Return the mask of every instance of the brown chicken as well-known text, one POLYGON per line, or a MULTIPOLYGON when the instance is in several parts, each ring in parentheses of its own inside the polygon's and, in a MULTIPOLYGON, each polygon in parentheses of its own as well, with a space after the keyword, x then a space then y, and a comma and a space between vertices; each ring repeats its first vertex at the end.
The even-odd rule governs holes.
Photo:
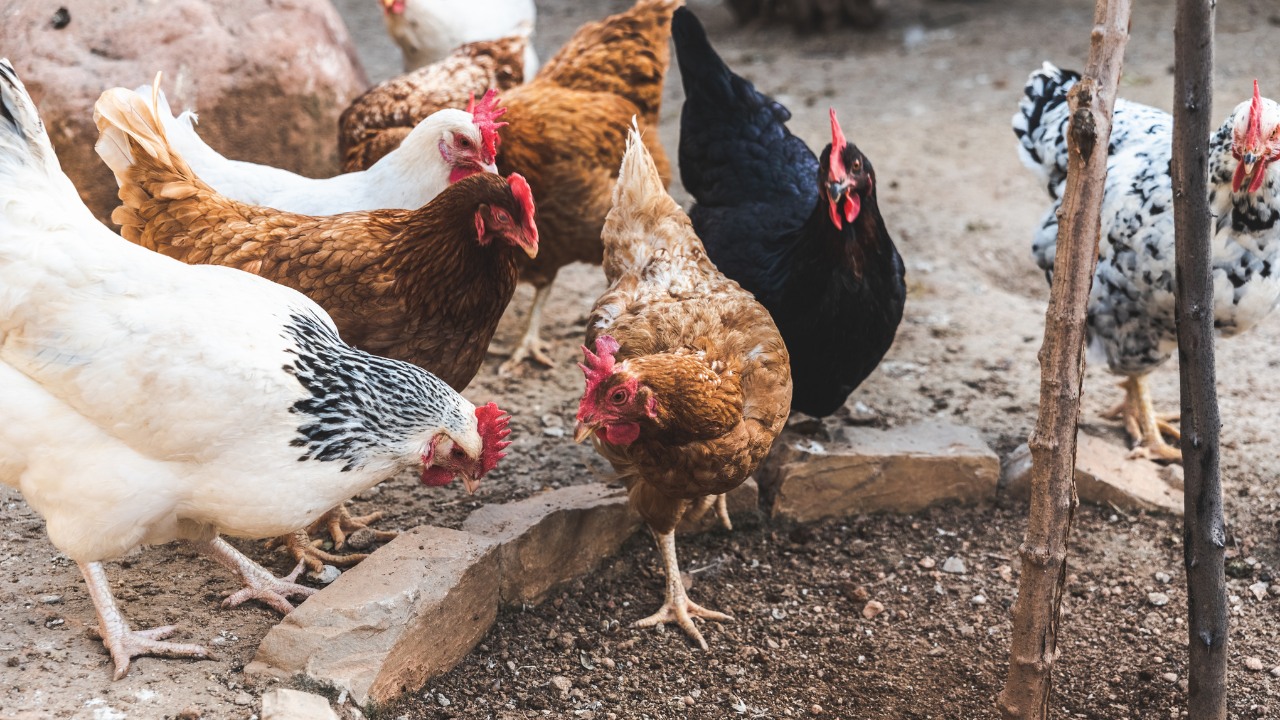
MULTIPOLYGON (((421 209, 369 211, 313 218, 240 203, 221 197, 198 178, 168 144, 160 119, 141 96, 118 87, 103 94, 95 108, 95 120, 101 134, 97 150, 116 175, 122 204, 112 215, 127 240, 191 264, 216 264, 248 271, 301 291, 328 311, 345 341, 368 352, 409 362, 431 371, 456 390, 463 389, 479 369, 488 344, 518 282, 517 256, 536 256, 539 245, 532 198, 527 181, 514 173, 506 180, 492 173, 477 173, 452 184, 421 209)), ((362 556, 332 556, 290 537, 286 543, 295 556, 318 568, 320 561, 344 564, 357 563, 362 556)), ((341 547, 345 531, 362 527, 378 517, 350 518, 343 509, 318 521, 333 532, 336 545, 341 547)))
MULTIPOLYGON (((663 83, 668 64, 671 14, 682 0, 639 0, 629 11, 583 26, 530 82, 505 91, 503 99, 510 125, 503 130, 497 164, 501 172, 517 172, 528 178, 534 194, 540 201, 538 224, 544 243, 536 260, 522 265, 521 279, 533 284, 536 290, 523 339, 500 371, 509 372, 526 358, 553 365, 539 338, 540 316, 558 269, 573 262, 601 262, 600 233, 610 206, 610 193, 624 149, 626 129, 634 115, 642 128, 654 128, 645 138, 664 184, 670 181, 670 166, 656 135, 663 83)), ((385 116, 392 116, 391 107, 412 105, 412 112, 405 116, 404 125, 408 127, 442 106, 408 101, 385 92, 374 98, 376 89, 363 97, 367 113, 378 101, 386 104, 385 116)), ((372 151, 359 151, 365 162, 374 162, 379 156, 372 151)), ((347 170, 367 168, 367 164, 347 165, 347 170)), ((381 141, 366 132, 365 143, 381 141)), ((345 125, 339 133, 349 134, 345 125)))
POLYGON ((518 35, 494 40, 473 42, 462 45, 446 58, 407 74, 382 82, 355 99, 339 118, 339 151, 343 158, 344 173, 366 169, 399 145, 416 124, 439 109, 466 107, 471 97, 482 97, 488 88, 503 92, 524 82, 523 57, 529 40, 526 36, 518 35))
POLYGON ((638 511, 654 535, 663 559, 666 578, 665 604, 657 613, 636 623, 640 627, 675 621, 705 650, 708 646, 691 618, 730 620, 730 616, 700 607, 688 599, 677 563, 674 529, 688 510, 700 515, 716 502, 723 518, 723 494, 745 481, 767 454, 788 417, 792 388, 786 347, 768 312, 747 292, 720 273, 710 261, 687 216, 667 193, 655 164, 633 128, 603 233, 604 268, 610 287, 597 301, 588 325, 584 364, 586 387, 579 406, 576 441, 590 437, 627 485, 631 505, 638 511))

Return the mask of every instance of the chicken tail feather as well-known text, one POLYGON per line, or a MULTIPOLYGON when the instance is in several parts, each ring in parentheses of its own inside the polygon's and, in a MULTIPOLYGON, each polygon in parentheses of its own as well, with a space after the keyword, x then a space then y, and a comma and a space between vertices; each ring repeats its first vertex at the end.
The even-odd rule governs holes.
POLYGON ((52 177, 61 175, 61 169, 35 104, 8 59, 0 59, 0 174, 8 176, 20 170, 34 166, 52 177))
POLYGON ((1070 111, 1067 102, 1068 92, 1080 78, 1079 73, 1059 68, 1046 61, 1041 68, 1031 73, 1024 88, 1024 95, 1012 120, 1012 126, 1019 143, 1019 155, 1028 167, 1043 174, 1052 185, 1066 178, 1065 155, 1058 150, 1065 147, 1065 124, 1070 111))

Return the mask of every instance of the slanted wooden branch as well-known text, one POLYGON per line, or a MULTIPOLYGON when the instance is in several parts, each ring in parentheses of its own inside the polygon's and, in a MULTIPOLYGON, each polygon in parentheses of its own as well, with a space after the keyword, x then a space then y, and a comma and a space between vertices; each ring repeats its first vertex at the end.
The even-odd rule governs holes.
POLYGON ((1005 720, 1048 717, 1052 668, 1057 656, 1058 615, 1066 570, 1066 547, 1076 503, 1074 478, 1077 424, 1084 365, 1085 324, 1088 298, 1096 265, 1112 112, 1128 33, 1130 0, 1097 0, 1089 59, 1081 80, 1071 89, 1068 99, 1072 112, 1068 142, 1069 153, 1068 178, 1059 217, 1059 235, 1044 338, 1039 357, 1042 367, 1039 420, 1028 442, 1032 456, 1031 503, 1027 533, 1020 551, 1022 566, 1018 599, 1013 609, 1013 632, 1007 681, 998 703, 1005 720))
POLYGON ((1214 0, 1179 0, 1175 29, 1174 131, 1172 168, 1176 243, 1176 283, 1182 423, 1182 449, 1185 473, 1184 502, 1184 559, 1188 580, 1189 642, 1189 717, 1199 720, 1226 720, 1226 654, 1228 622, 1224 581, 1224 524, 1219 465, 1219 419, 1214 358, 1214 316, 1211 242, 1212 220, 1207 199, 1209 137, 1212 131, 1211 119, 1214 0))

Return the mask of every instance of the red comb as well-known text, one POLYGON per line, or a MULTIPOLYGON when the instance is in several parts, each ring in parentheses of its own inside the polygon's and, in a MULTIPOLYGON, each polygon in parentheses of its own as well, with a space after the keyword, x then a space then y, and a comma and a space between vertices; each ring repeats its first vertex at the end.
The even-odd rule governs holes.
POLYGON ((596 337, 594 353, 585 346, 582 346, 585 362, 579 364, 585 375, 589 386, 600 382, 612 375, 615 365, 614 353, 619 350, 620 345, 612 336, 606 335, 596 337))
POLYGON ((488 89, 478 104, 475 100, 473 92, 466 110, 473 115, 473 121, 481 133, 486 154, 485 162, 492 162, 495 158, 500 139, 497 131, 502 127, 508 126, 507 122, 496 122, 499 118, 507 112, 506 108, 500 107, 496 89, 488 89))
POLYGON ((513 173, 506 179, 514 197, 519 203, 524 213, 522 226, 527 235, 536 243, 538 238, 535 216, 536 211, 531 189, 526 179, 518 173, 513 173))
POLYGON ((477 418, 478 430, 482 438, 482 447, 480 461, 480 477, 491 471, 506 454, 501 451, 512 443, 504 439, 510 434, 509 422, 510 416, 500 409, 493 401, 476 409, 475 413, 477 418))
POLYGON ((1256 147, 1262 143, 1261 121, 1262 113, 1262 100, 1259 90, 1258 82, 1255 78, 1254 83, 1254 92, 1251 104, 1247 131, 1244 140, 1245 145, 1251 148, 1256 147))
POLYGON ((845 137, 838 122, 835 108, 830 108, 829 112, 832 132, 832 149, 829 162, 831 179, 839 181, 846 177, 847 172, 843 164, 843 152, 847 144, 845 137))

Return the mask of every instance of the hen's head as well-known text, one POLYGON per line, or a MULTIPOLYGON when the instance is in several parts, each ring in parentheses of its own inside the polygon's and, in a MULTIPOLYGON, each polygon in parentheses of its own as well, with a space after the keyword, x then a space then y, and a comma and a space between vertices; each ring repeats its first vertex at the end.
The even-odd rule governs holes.
POLYGON ((489 89, 478 104, 472 94, 466 111, 472 114, 474 124, 480 132, 482 144, 481 151, 482 160, 488 164, 493 165, 496 161, 496 156, 500 142, 499 129, 508 125, 508 123, 498 121, 508 110, 500 106, 496 90, 489 89))
POLYGON ((485 246, 496 241, 506 242, 525 251, 530 258, 536 257, 538 250, 538 233, 535 221, 535 208, 530 187, 524 177, 517 173, 512 173, 506 180, 505 192, 499 191, 488 201, 480 203, 475 211, 474 222, 479 244, 485 246))
POLYGON ((1253 98, 1237 106, 1232 116, 1232 154, 1238 162, 1232 181, 1232 192, 1240 192, 1243 186, 1250 194, 1258 191, 1266 175, 1267 165, 1280 158, 1280 105, 1260 96, 1258 84, 1255 79, 1253 98))
POLYGON ((821 194, 828 204, 831 222, 839 230, 847 223, 851 223, 859 216, 863 199, 874 190, 874 172, 868 160, 854 144, 847 142, 836 117, 836 111, 832 108, 830 114, 832 141, 822 154, 820 174, 821 180, 821 194))
POLYGON ((491 471, 506 454, 502 451, 511 443, 505 439, 510 433, 509 416, 492 403, 475 409, 476 426, 474 433, 453 433, 444 431, 434 436, 421 455, 423 467, 420 481, 429 486, 443 486, 448 484, 456 477, 460 477, 469 493, 474 493, 484 475, 491 471))
POLYGON ((498 130, 508 124, 496 120, 507 111, 498 105, 496 91, 490 90, 478 104, 473 97, 467 110, 444 109, 430 115, 412 130, 401 145, 411 148, 410 154, 416 151, 425 152, 434 142, 445 166, 449 169, 448 182, 452 183, 481 172, 497 173, 496 156, 500 142, 498 130))
POLYGON ((404 13, 406 4, 406 0, 380 0, 385 14, 392 15, 400 15, 404 13))
POLYGON ((617 364, 614 355, 621 348, 616 339, 607 334, 596 337, 594 353, 583 345, 584 362, 579 364, 586 377, 586 387, 579 406, 575 441, 580 442, 593 434, 605 442, 614 445, 627 445, 639 438, 641 423, 653 421, 657 415, 657 401, 653 390, 623 364, 617 364))

